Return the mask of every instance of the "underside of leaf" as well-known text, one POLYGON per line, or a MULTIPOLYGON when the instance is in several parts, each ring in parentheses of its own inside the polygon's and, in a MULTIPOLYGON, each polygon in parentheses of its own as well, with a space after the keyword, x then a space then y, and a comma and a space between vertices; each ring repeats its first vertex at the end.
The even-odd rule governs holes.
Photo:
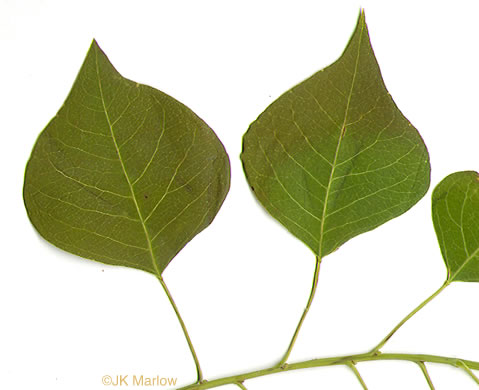
POLYGON ((244 137, 242 159, 247 179, 254 193, 265 208, 292 233, 310 247, 316 255, 323 257, 356 235, 368 231, 405 212, 424 196, 429 186, 430 170, 428 152, 418 132, 400 112, 386 89, 370 43, 364 12, 361 12, 355 32, 341 57, 334 63, 288 91, 269 106, 250 127, 244 137))
POLYGON ((53 244, 76 255, 110 264, 137 268, 159 275, 185 244, 212 222, 229 189, 229 160, 224 148, 212 130, 188 108, 171 97, 153 88, 122 78, 94 40, 65 104, 38 137, 26 169, 24 189, 24 200, 30 220, 41 235, 53 244))

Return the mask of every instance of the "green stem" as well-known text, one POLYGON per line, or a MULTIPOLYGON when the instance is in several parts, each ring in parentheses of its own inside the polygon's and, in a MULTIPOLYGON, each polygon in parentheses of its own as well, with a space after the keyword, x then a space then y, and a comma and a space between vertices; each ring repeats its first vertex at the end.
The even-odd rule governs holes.
POLYGON ((285 354, 281 360, 278 364, 278 368, 284 365, 288 359, 293 348, 297 338, 302 325, 305 319, 314 298, 318 282, 319 273, 320 269, 321 259, 320 257, 316 256, 316 261, 314 274, 312 286, 309 298, 307 304, 305 308, 291 340, 288 348, 285 354))
POLYGON ((351 369, 362 386, 364 390, 368 390, 368 389, 365 383, 355 365, 355 362, 350 362, 346 363, 351 369))
POLYGON ((417 362, 417 363, 421 369, 429 386, 431 390, 435 390, 435 388, 430 377, 426 367, 423 361, 422 361, 417 362))
POLYGON ((357 363, 360 362, 386 360, 391 360, 408 361, 416 363, 421 362, 427 362, 451 365, 450 366, 467 368, 472 373, 471 369, 479 370, 479 362, 466 360, 462 360, 457 358, 433 355, 415 354, 391 353, 373 353, 369 352, 362 354, 316 359, 288 364, 281 366, 276 365, 272 367, 264 369, 221 378, 209 381, 205 381, 200 384, 194 384, 176 389, 179 390, 200 390, 214 388, 225 385, 241 383, 246 380, 273 374, 283 372, 308 368, 341 365, 347 365, 353 362, 357 363))
POLYGON ((174 301, 172 296, 166 284, 161 276, 157 276, 157 277, 161 284, 174 310, 182 329, 195 363, 197 372, 197 383, 203 383, 203 376, 199 362, 194 348, 190 338, 184 322, 174 301))
POLYGON ((459 360, 458 363, 458 365, 462 367, 471 377, 478 385, 479 383, 479 378, 473 373, 464 360, 459 360))
POLYGON ((388 341, 406 322, 431 301, 445 289, 450 283, 449 278, 440 288, 429 297, 425 300, 412 311, 392 329, 389 333, 376 347, 371 350, 371 353, 375 353, 379 351, 388 341))
POLYGON ((243 384, 242 382, 236 382, 235 384, 243 390, 247 390, 247 389, 243 384))

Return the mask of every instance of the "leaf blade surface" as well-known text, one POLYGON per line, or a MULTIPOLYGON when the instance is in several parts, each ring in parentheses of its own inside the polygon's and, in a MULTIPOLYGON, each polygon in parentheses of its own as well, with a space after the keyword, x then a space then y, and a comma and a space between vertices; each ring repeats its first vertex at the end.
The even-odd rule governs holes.
POLYGON ((322 258, 354 236, 370 230, 405 212, 423 197, 429 186, 430 167, 427 150, 419 134, 398 109, 386 89, 371 46, 363 11, 355 31, 343 54, 337 61, 286 92, 268 107, 249 128, 244 137, 242 159, 247 179, 256 196, 269 213, 322 258))
POLYGON ((448 281, 479 282, 479 225, 476 221, 479 221, 479 176, 477 172, 469 171, 452 173, 438 184, 434 190, 432 197, 432 210, 433 222, 441 250, 448 272, 448 281))
POLYGON ((212 222, 229 189, 229 159, 221 143, 211 129, 188 108, 171 97, 151 87, 139 84, 121 77, 94 40, 66 102, 38 138, 26 168, 24 190, 24 200, 30 220, 43 237, 58 247, 80 256, 110 264, 133 267, 159 275, 184 245, 212 222))

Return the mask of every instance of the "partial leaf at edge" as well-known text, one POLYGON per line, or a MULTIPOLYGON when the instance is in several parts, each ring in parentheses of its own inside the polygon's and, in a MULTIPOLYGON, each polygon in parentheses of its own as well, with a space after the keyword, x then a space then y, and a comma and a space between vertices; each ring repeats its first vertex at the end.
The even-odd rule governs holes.
POLYGON ((24 199, 29 218, 40 234, 51 243, 71 253, 105 263, 137 268, 159 275, 185 244, 212 222, 229 189, 229 159, 221 143, 211 129, 188 108, 171 97, 153 88, 122 78, 94 40, 70 93, 63 106, 39 136, 26 168, 24 188, 24 199))
POLYGON ((479 282, 479 173, 472 171, 465 171, 451 174, 438 184, 432 194, 432 216, 435 229, 441 250, 448 272, 448 281, 479 282))
POLYGON ((370 43, 364 12, 361 12, 355 32, 341 57, 334 63, 288 91, 271 104, 250 126, 244 137, 242 159, 247 179, 255 195, 270 214, 322 258, 356 235, 371 230, 406 211, 424 196, 429 186, 430 170, 428 152, 418 132, 400 112, 386 89, 370 43))

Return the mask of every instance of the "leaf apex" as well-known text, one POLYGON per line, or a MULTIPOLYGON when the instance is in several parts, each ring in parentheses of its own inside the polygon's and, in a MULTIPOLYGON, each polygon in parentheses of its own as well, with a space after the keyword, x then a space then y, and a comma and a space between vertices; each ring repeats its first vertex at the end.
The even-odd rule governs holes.
POLYGON ((359 25, 366 24, 365 11, 365 9, 364 8, 360 8, 359 16, 358 19, 358 23, 359 25))
POLYGON ((362 6, 360 9, 360 13, 359 17, 362 19, 365 19, 365 10, 362 6))
POLYGON ((94 48, 98 48, 99 49, 100 47, 96 39, 94 37, 90 46, 90 49, 94 48))

